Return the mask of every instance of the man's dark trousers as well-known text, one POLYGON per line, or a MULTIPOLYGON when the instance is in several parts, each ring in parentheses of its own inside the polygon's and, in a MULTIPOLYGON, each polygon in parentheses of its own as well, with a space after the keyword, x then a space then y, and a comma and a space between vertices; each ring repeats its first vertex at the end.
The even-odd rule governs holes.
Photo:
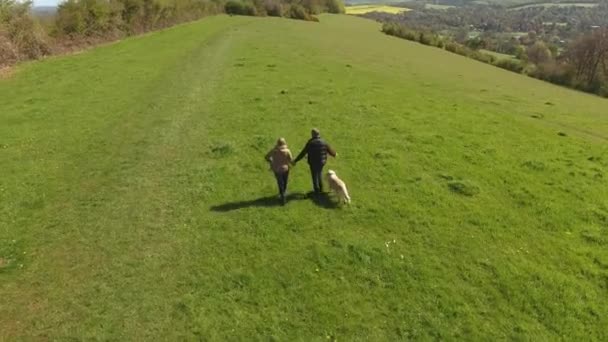
POLYGON ((322 192, 323 190, 322 177, 322 173, 324 165, 322 164, 310 164, 310 169, 313 185, 314 192, 318 194, 322 192))

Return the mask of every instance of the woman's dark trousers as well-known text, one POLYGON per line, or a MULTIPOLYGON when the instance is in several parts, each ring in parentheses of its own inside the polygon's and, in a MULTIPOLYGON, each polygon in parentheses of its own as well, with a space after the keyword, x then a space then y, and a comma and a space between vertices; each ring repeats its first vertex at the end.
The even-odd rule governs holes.
POLYGON ((275 171, 275 175, 277 182, 280 198, 282 203, 286 203, 286 198, 285 196, 288 182, 289 172, 290 171, 285 171, 287 172, 277 173, 275 171))

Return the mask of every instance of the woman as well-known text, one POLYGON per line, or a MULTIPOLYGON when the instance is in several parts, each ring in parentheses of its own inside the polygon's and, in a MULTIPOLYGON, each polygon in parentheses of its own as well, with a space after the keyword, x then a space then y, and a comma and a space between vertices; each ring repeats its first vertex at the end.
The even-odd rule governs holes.
POLYGON ((285 195, 288 181, 289 171, 292 161, 292 155, 284 138, 279 138, 275 147, 266 155, 265 159, 271 164, 271 168, 274 173, 277 180, 279 191, 280 200, 283 205, 286 203, 286 199, 285 195))

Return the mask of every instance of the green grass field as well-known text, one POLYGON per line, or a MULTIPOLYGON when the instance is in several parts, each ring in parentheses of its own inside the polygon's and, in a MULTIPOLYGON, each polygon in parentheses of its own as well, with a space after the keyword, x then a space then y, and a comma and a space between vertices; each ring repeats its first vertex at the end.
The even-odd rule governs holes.
POLYGON ((318 23, 269 18, 217 17, 76 54, 22 65, 0 83, 0 340, 342 340, 460 339, 477 340, 607 340, 608 317, 608 121, 606 100, 547 84, 430 47, 383 35, 375 22, 353 17, 324 15, 318 23), (289 204, 277 207, 274 180, 262 158, 278 136, 284 136, 297 154, 315 125, 340 154, 328 164, 347 182, 354 203, 348 207, 336 207, 330 199, 312 201, 305 196, 310 189, 308 168, 303 161, 291 173, 289 204))
POLYGON ((411 9, 401 7, 397 7, 388 5, 357 5, 353 6, 345 6, 346 14, 359 15, 374 12, 381 12, 393 14, 397 14, 408 11, 411 9))

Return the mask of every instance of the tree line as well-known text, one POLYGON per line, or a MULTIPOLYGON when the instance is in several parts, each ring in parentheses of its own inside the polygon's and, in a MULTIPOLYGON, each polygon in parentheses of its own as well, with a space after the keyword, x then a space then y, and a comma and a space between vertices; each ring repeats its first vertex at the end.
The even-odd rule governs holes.
POLYGON ((402 24, 417 30, 426 30, 451 34, 462 43, 469 33, 478 33, 483 35, 486 42, 496 41, 497 43, 516 34, 534 32, 538 38, 548 43, 560 45, 564 42, 575 38, 582 32, 588 31, 592 27, 608 27, 608 0, 603 0, 594 7, 535 7, 516 9, 509 9, 504 7, 481 5, 457 7, 442 10, 430 9, 422 7, 417 8, 415 3, 406 2, 403 6, 416 9, 398 15, 383 13, 371 13, 364 16, 383 22, 392 22, 402 24))
POLYGON ((414 0, 401 5, 415 9, 398 15, 383 13, 371 13, 364 16, 384 23, 385 33, 443 48, 450 51, 513 71, 558 84, 601 95, 608 96, 608 74, 605 66, 608 64, 604 45, 608 44, 606 33, 608 26, 608 0, 597 0, 592 7, 567 6, 563 7, 546 7, 540 6, 511 9, 496 5, 474 5, 468 2, 462 6, 441 10, 425 8, 422 2, 414 0), (515 58, 498 58, 482 51, 487 50, 512 56, 515 58))
POLYGON ((13 64, 19 61, 35 59, 45 56, 104 42, 165 28, 181 23, 196 20, 209 15, 224 13, 240 15, 271 16, 285 17, 303 20, 316 20, 315 15, 323 12, 344 13, 344 6, 341 0, 167 0, 67 0, 61 3, 51 17, 39 18, 32 15, 32 1, 0 0, 0 67, 13 64))
POLYGON ((479 45, 465 44, 460 44, 448 36, 444 36, 428 31, 414 30, 402 24, 390 23, 384 23, 382 29, 384 33, 423 44, 433 46, 509 70, 514 72, 521 73, 556 84, 608 97, 608 27, 596 28, 581 34, 573 40, 558 54, 557 50, 552 50, 541 40, 537 40, 519 51, 517 58, 497 58, 492 55, 479 51, 479 45))

